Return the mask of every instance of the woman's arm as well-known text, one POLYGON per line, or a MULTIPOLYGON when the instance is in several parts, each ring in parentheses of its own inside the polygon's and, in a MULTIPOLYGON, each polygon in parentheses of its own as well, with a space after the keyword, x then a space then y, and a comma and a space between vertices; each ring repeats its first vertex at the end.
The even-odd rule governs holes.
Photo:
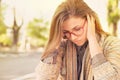
POLYGON ((50 64, 40 61, 39 65, 37 66, 35 70, 36 74, 36 80, 57 80, 58 75, 59 73, 59 69, 57 64, 50 64))
POLYGON ((43 60, 40 60, 40 62, 38 66, 37 66, 35 70, 36 74, 36 79, 39 80, 60 80, 58 79, 63 80, 59 78, 63 78, 61 77, 60 76, 60 70, 62 62, 62 58, 64 50, 65 44, 66 43, 62 42, 61 43, 60 47, 53 52, 51 56, 48 57, 43 60))
POLYGON ((45 58, 47 59, 41 60, 40 61, 40 62, 38 66, 37 66, 35 70, 36 74, 36 80, 57 80, 59 76, 61 64, 62 59, 61 58, 60 52, 56 53, 55 54, 55 55, 45 58))
POLYGON ((88 23, 87 36, 89 44, 90 53, 92 60, 92 69, 94 77, 94 80, 120 80, 120 40, 117 38, 113 37, 109 37, 105 40, 106 41, 102 43, 103 45, 104 46, 100 46, 96 37, 95 31, 96 33, 95 27, 98 27, 96 26, 95 25, 95 20, 92 16, 88 15, 87 16, 88 23))
MULTIPOLYGON (((93 56, 92 59, 92 63, 93 73, 95 80, 119 80, 120 78, 120 40, 114 37, 108 37, 105 41, 103 45, 104 47, 103 52, 101 53, 99 53, 93 56)), ((96 48, 95 48, 96 50, 98 49, 96 48)))

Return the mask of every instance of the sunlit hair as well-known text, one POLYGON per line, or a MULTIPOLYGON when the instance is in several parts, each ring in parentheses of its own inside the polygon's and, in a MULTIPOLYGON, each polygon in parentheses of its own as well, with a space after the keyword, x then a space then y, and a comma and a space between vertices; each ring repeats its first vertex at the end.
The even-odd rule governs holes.
POLYGON ((105 34, 106 34, 102 29, 101 25, 97 16, 95 12, 82 0, 68 0, 64 2, 59 5, 56 10, 54 16, 53 14, 53 18, 51 24, 50 33, 48 43, 46 46, 45 51, 42 56, 42 58, 44 58, 51 54, 51 52, 53 52, 60 44, 63 37, 62 28, 61 26, 63 22, 73 16, 77 17, 86 18, 87 16, 87 14, 91 16, 93 16, 94 20, 95 18, 95 23, 96 33, 100 34, 98 35, 105 34))

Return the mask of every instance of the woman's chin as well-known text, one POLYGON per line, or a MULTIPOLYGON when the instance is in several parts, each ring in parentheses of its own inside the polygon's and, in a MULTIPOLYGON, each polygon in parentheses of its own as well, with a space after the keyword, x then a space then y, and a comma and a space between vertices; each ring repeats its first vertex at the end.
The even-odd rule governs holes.
POLYGON ((84 44, 87 40, 86 38, 85 40, 81 40, 73 42, 78 46, 80 46, 84 45, 84 44))
POLYGON ((85 43, 83 42, 76 42, 75 43, 77 46, 81 46, 85 43))

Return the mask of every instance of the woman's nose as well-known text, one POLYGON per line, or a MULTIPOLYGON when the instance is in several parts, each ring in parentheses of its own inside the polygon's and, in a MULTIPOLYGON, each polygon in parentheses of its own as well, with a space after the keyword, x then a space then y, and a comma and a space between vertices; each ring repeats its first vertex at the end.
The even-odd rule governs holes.
POLYGON ((72 34, 71 35, 71 40, 74 40, 78 37, 76 35, 72 34))

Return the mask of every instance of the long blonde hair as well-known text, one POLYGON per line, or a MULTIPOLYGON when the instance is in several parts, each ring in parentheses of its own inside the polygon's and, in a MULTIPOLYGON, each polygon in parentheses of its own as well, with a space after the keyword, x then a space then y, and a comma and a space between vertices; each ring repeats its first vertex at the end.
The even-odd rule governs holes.
POLYGON ((62 28, 61 26, 64 21, 70 18, 70 16, 74 16, 83 18, 87 16, 87 14, 93 16, 95 20, 95 25, 96 31, 99 35, 103 34, 107 34, 102 30, 102 27, 100 23, 96 13, 82 0, 68 0, 64 2, 59 5, 56 10, 53 16, 53 18, 51 24, 49 39, 44 52, 42 56, 42 58, 44 58, 51 54, 55 49, 57 49, 61 42, 63 37, 62 28))

